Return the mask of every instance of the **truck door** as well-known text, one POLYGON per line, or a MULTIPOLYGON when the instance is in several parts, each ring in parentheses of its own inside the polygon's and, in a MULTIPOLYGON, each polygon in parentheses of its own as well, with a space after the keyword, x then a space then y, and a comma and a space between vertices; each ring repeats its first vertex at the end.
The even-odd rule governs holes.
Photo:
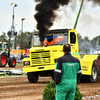
POLYGON ((71 46, 71 54, 76 57, 78 58, 79 56, 79 51, 78 44, 78 40, 76 32, 73 28, 72 30, 69 30, 69 36, 68 34, 69 39, 68 37, 68 42, 71 46))

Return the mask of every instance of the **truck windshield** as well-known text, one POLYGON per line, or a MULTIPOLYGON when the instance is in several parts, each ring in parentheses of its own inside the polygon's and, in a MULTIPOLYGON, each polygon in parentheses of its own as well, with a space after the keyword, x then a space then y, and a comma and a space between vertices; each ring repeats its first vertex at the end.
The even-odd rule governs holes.
MULTIPOLYGON (((67 34, 63 34, 57 33, 59 34, 51 34, 45 37, 44 44, 44 46, 53 45, 62 45, 66 43, 68 43, 68 35, 67 34)), ((34 47, 39 46, 40 46, 40 43, 38 35, 34 35, 34 39, 33 44, 34 47)))

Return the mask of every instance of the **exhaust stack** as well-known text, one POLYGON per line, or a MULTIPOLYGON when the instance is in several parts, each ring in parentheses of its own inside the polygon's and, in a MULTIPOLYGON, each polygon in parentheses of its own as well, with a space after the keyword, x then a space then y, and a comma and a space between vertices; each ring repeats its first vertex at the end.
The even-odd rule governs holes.
POLYGON ((77 29, 76 28, 78 21, 79 17, 83 4, 84 0, 82 0, 79 11, 76 19, 75 24, 73 29, 77 29))
POLYGON ((41 41, 41 47, 45 46, 44 45, 44 41, 41 41))

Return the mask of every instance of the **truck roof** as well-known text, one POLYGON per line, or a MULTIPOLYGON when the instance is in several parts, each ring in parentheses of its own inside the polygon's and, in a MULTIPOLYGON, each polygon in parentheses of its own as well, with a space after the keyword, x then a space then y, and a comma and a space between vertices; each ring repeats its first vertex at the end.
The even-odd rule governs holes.
MULTIPOLYGON (((68 32, 69 29, 55 29, 53 30, 49 30, 48 34, 49 33, 63 33, 68 32)), ((38 32, 38 31, 37 31, 32 34, 36 34, 37 36, 38 32)))
POLYGON ((63 33, 68 32, 68 29, 58 29, 54 30, 49 30, 49 33, 63 33))

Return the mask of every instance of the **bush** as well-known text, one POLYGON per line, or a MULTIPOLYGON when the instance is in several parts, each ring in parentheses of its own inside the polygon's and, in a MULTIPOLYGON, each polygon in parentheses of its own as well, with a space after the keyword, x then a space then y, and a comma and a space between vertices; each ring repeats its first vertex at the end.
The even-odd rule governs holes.
POLYGON ((55 94, 56 90, 55 86, 55 82, 51 80, 49 84, 47 84, 44 90, 43 95, 43 99, 41 100, 55 100, 55 94))
MULTIPOLYGON (((42 100, 55 100, 55 94, 56 92, 55 83, 52 79, 49 84, 47 84, 45 88, 43 93, 43 97, 42 100)), ((82 95, 79 90, 79 87, 76 87, 75 98, 75 100, 82 100, 82 95)))
POLYGON ((76 86, 75 96, 75 100, 82 100, 82 93, 80 93, 79 89, 80 88, 76 86))

